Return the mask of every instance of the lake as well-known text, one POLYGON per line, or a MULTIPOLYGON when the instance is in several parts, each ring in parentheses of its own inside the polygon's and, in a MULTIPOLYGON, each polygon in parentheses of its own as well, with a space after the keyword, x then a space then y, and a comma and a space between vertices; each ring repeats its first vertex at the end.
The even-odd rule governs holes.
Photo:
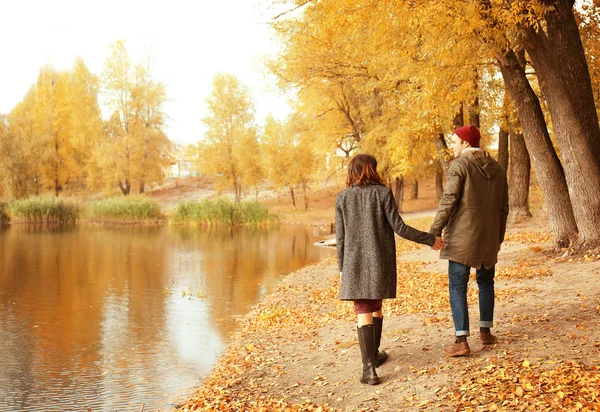
POLYGON ((133 411, 167 409, 189 396, 226 348, 237 319, 245 314, 287 274, 334 254, 334 250, 312 246, 314 242, 323 239, 313 228, 282 226, 274 229, 161 227, 36 227, 17 225, 10 228, 0 228, 0 411, 86 411, 133 411))

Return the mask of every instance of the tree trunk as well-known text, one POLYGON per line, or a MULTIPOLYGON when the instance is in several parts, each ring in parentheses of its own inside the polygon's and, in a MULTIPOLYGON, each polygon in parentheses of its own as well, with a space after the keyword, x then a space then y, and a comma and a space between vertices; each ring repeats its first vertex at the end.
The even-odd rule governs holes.
POLYGON ((589 71, 576 20, 572 9, 573 1, 561 0, 554 2, 554 9, 546 15, 546 32, 530 28, 526 30, 525 46, 537 74, 541 90, 548 103, 557 142, 563 160, 565 175, 573 210, 579 231, 579 241, 582 245, 593 246, 600 244, 600 160, 600 128, 594 100, 589 71))
POLYGON ((418 180, 416 179, 414 179, 411 190, 411 199, 418 199, 418 180))
POLYGON ((309 200, 308 202, 307 191, 307 186, 306 182, 302 182, 303 192, 304 202, 305 210, 309 209, 308 208, 309 200))
POLYGON ((508 171, 509 157, 509 131, 503 126, 501 126, 499 131, 498 138, 498 163, 503 167, 505 171, 508 171))
POLYGON ((123 183, 119 178, 118 183, 119 187, 122 192, 124 196, 128 196, 130 192, 130 189, 131 185, 127 179, 125 179, 125 183, 123 183))
POLYGON ((403 176, 400 176, 395 178, 395 185, 394 198, 395 202, 398 212, 401 212, 402 208, 404 189, 404 180, 403 176))
POLYGON ((469 119, 470 125, 477 126, 475 127, 480 128, 480 114, 479 99, 480 98, 476 97, 471 105, 469 105, 469 119))
POLYGON ((240 203, 241 201, 241 196, 242 190, 241 183, 237 177, 234 177, 233 182, 234 194, 236 203, 240 203))
POLYGON ((145 192, 145 185, 144 181, 141 181, 140 183, 139 190, 139 194, 144 194, 145 192))
POLYGON ((459 107, 459 109, 455 116, 453 120, 453 125, 454 129, 464 126, 464 112, 462 102, 459 107))
POLYGON ((294 191, 294 187, 291 185, 289 185, 290 192, 292 200, 293 207, 296 208, 296 203, 294 191))
POLYGON ((55 164, 55 180, 54 182, 55 196, 58 197, 61 189, 59 179, 59 152, 58 139, 55 135, 55 157, 56 155, 55 164))
POLYGON ((451 157, 445 138, 444 134, 440 132, 437 137, 434 141, 440 164, 442 168, 444 175, 447 171, 449 166, 449 161, 451 157))
POLYGON ((529 197, 530 175, 531 164, 529 155, 526 148, 523 134, 512 131, 510 137, 510 159, 509 182, 509 221, 514 223, 523 221, 531 217, 529 206, 529 197))
POLYGON ((439 165, 439 162, 436 168, 435 180, 436 192, 436 197, 438 201, 442 198, 443 192, 443 183, 444 171, 440 163, 439 165))
POLYGON ((532 160, 532 164, 540 185, 549 214, 549 221, 556 247, 568 247, 577 234, 577 227, 573 213, 563 170, 550 138, 539 100, 526 77, 524 68, 520 65, 514 52, 510 48, 498 60, 505 84, 506 89, 514 101, 523 130, 525 143, 532 160))
POLYGON ((480 115, 479 96, 478 98, 479 92, 479 82, 478 84, 479 76, 478 71, 476 65, 473 70, 474 74, 473 83, 473 89, 476 91, 475 96, 476 96, 471 103, 468 108, 469 118, 469 124, 478 128, 480 128, 480 115))

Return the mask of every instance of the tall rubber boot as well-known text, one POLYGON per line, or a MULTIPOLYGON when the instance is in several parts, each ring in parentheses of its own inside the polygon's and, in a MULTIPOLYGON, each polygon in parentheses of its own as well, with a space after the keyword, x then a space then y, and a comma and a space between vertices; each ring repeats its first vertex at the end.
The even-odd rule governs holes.
POLYGON ((382 350, 379 350, 380 346, 382 332, 383 318, 373 317, 374 336, 375 352, 375 364, 376 368, 382 365, 388 358, 388 356, 386 352, 382 350))
POLYGON ((361 376, 360 382, 364 384, 375 385, 379 384, 379 380, 375 368, 375 353, 373 325, 364 325, 357 328, 358 337, 362 359, 363 369, 362 378, 361 376))

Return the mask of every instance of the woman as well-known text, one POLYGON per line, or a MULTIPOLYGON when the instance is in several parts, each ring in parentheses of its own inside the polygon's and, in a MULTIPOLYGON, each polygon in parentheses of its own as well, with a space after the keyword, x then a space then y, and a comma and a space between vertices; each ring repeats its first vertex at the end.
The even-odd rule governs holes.
POLYGON ((354 309, 358 319, 357 329, 363 365, 361 382, 375 385, 380 382, 375 369, 387 360, 387 353, 379 350, 382 328, 382 299, 396 298, 396 256, 394 232, 406 239, 431 246, 436 251, 444 245, 441 238, 405 225, 397 210, 392 192, 384 184, 376 169, 377 161, 372 155, 360 154, 353 158, 349 164, 345 189, 336 196, 336 237, 339 269, 341 278, 340 299, 354 301, 354 309))

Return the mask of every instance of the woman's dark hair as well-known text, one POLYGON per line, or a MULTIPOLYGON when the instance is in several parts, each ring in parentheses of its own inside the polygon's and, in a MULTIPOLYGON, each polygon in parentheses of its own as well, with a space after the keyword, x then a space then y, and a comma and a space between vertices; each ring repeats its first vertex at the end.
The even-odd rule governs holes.
POLYGON ((376 169, 377 167, 377 161, 373 156, 365 154, 357 154, 350 162, 348 166, 348 174, 346 182, 347 187, 352 186, 363 186, 373 184, 379 184, 384 185, 383 179, 381 178, 376 169))

